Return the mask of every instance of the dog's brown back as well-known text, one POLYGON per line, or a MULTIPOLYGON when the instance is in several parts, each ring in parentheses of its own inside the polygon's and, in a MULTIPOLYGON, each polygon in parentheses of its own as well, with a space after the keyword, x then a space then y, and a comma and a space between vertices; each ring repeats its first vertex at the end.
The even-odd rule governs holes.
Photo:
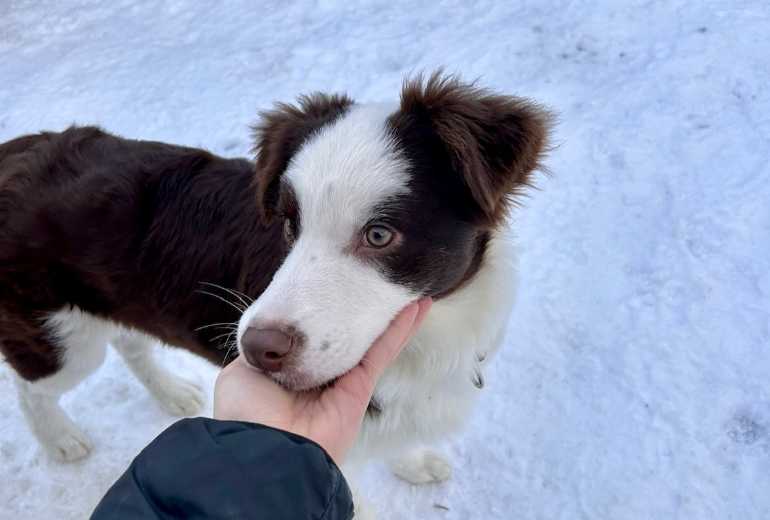
POLYGON ((201 291, 217 291, 205 283, 235 289, 255 298, 269 282, 285 254, 280 226, 263 227, 257 211, 253 186, 254 166, 247 160, 219 158, 203 150, 118 138, 91 126, 22 137, 0 145, 0 349, 10 364, 26 379, 36 379, 54 373, 58 367, 56 345, 51 345, 42 326, 43 317, 68 305, 134 327, 173 344, 183 346, 219 363, 225 358, 225 351, 217 348, 217 329, 195 329, 211 323, 237 321, 238 311, 201 291))

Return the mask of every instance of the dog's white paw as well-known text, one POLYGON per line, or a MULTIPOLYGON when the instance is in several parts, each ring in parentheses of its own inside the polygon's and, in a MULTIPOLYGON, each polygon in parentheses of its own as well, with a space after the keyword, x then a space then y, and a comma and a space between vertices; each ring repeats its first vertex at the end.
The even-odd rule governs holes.
POLYGON ((57 428, 52 429, 49 435, 40 438, 42 444, 51 457, 60 462, 73 462, 84 458, 92 451, 92 444, 88 437, 73 423, 60 423, 57 428))
POLYGON ((92 446, 88 437, 69 417, 59 405, 54 398, 48 395, 30 392, 28 383, 19 382, 20 398, 20 407, 26 418, 32 432, 46 452, 55 460, 61 462, 72 462, 84 458, 90 453, 92 446))
POLYGON ((205 402, 205 396, 203 390, 196 384, 190 381, 168 374, 161 378, 150 389, 153 395, 159 402, 163 409, 169 413, 176 416, 191 416, 197 414, 202 408, 205 402))
POLYGON ((450 463, 440 455, 434 452, 427 450, 419 450, 394 461, 390 465, 391 469, 395 475, 404 480, 413 484, 423 484, 443 482, 451 478, 452 470, 450 463))

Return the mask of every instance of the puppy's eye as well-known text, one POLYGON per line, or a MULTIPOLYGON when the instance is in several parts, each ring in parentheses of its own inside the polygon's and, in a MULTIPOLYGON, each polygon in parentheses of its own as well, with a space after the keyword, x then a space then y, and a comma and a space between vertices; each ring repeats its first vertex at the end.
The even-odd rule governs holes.
POLYGON ((381 248, 385 247, 391 243, 394 237, 393 231, 386 227, 381 225, 372 225, 365 230, 365 237, 367 245, 374 248, 381 248))
POLYGON ((295 233, 293 224, 290 218, 284 218, 284 225, 283 229, 284 237, 286 241, 289 245, 293 244, 295 240, 295 233))

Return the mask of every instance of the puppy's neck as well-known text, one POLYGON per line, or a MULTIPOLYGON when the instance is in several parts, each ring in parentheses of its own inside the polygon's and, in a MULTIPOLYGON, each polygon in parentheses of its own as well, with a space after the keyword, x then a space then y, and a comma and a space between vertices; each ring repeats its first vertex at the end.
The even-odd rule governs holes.
POLYGON ((415 365, 430 365, 430 373, 445 374, 460 368, 464 370, 477 363, 477 358, 488 358, 498 348, 507 327, 507 323, 515 301, 517 277, 517 252, 509 229, 505 228, 491 235, 477 272, 462 287, 445 297, 436 301, 418 333, 396 362, 397 366, 411 371, 415 365))

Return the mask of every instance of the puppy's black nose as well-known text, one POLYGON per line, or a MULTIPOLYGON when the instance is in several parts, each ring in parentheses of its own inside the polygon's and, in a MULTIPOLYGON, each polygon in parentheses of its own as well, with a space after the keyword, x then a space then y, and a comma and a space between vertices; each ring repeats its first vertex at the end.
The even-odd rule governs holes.
POLYGON ((278 329, 257 329, 250 326, 245 332, 241 339, 241 345, 243 353, 249 363, 267 372, 276 372, 281 370, 284 360, 293 347, 293 337, 278 329))

